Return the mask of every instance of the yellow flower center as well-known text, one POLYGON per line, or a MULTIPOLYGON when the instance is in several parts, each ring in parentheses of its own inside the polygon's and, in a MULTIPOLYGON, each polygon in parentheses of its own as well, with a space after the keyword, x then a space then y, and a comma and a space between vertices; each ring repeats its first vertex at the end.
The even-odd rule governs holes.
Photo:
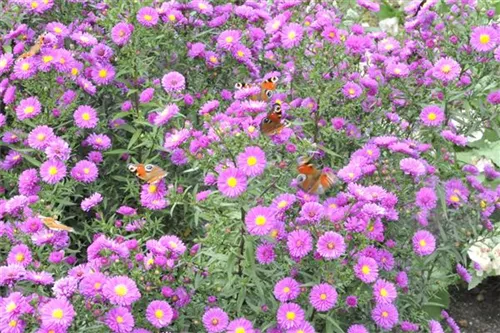
POLYGON ((152 265, 154 263, 154 259, 152 258, 150 258, 147 262, 148 265, 152 265))
POLYGON ((148 191, 150 193, 156 193, 157 189, 157 186, 153 184, 151 184, 150 186, 149 184, 148 191))
POLYGON ((63 309, 54 309, 52 313, 52 317, 56 319, 62 319, 64 314, 62 310, 63 309))
POLYGON ((330 204, 329 207, 333 209, 337 208, 337 205, 334 203, 330 204))
POLYGON ((118 285, 114 288, 114 290, 116 295, 124 297, 128 292, 128 290, 126 286, 122 284, 118 285))
POLYGON ((96 141, 96 143, 100 144, 104 141, 100 138, 97 138, 96 141))
POLYGON ((1 59, 0 62, 0 68, 2 68, 6 67, 7 63, 7 60, 5 59, 1 59))
POLYGON ((90 114, 88 113, 83 113, 81 117, 82 119, 86 121, 90 120, 90 114))
POLYGON ((250 166, 254 166, 257 162, 257 161, 256 157, 252 156, 250 156, 247 160, 247 165, 250 166))
POLYGON ((17 325, 17 321, 16 320, 12 320, 9 322, 9 326, 12 327, 16 327, 17 325))
POLYGON ((441 68, 441 71, 446 74, 450 72, 451 70, 451 66, 447 64, 445 66, 444 64, 441 68))
POLYGON ((25 114, 30 114, 34 112, 34 108, 33 106, 29 106, 25 108, 24 111, 25 114))
POLYGON ((78 75, 79 74, 79 70, 76 68, 72 68, 71 70, 71 74, 74 76, 78 75))
POLYGON ((397 68, 394 70, 395 75, 396 74, 400 74, 401 73, 401 69, 397 68))
POLYGON ((328 243, 327 248, 330 249, 335 249, 335 244, 333 242, 329 242, 331 243, 328 243))
POLYGON ((426 241, 422 239, 423 240, 420 240, 419 244, 421 247, 425 247, 427 245, 426 241))
POLYGON ((383 311, 382 314, 383 317, 385 318, 389 316, 388 312, 387 311, 383 311))
POLYGON ((44 55, 42 59, 44 63, 47 63, 53 60, 53 57, 49 55, 46 55, 45 57, 44 55))
POLYGON ((243 327, 239 327, 237 328, 236 328, 234 332, 237 333, 246 333, 246 331, 243 327))
POLYGON ((284 293, 289 293, 291 291, 289 287, 284 287, 283 290, 284 293))
POLYGON ((454 202, 459 202, 460 200, 460 198, 456 195, 451 195, 450 198, 451 201, 454 202))
POLYGON ((349 95, 354 95, 355 94, 355 90, 352 88, 348 89, 348 91, 349 95))
POLYGON ((247 129, 249 133, 253 133, 254 132, 256 128, 254 126, 250 125, 247 129))
POLYGON ((39 5, 37 2, 33 1, 32 3, 31 1, 31 7, 32 9, 36 9, 39 5))
POLYGON ((232 188, 236 187, 237 183, 237 181, 235 177, 230 177, 227 181, 227 185, 232 188))
POLYGON ((383 287, 380 291, 380 294, 382 297, 386 297, 388 294, 387 290, 384 288, 383 287))
POLYGON ((278 203, 278 208, 282 208, 286 207, 288 203, 286 202, 288 201, 283 200, 278 203))
POLYGON ((51 166, 49 169, 49 174, 52 175, 56 175, 58 172, 57 168, 55 166, 51 166))
POLYGON ((209 58, 210 62, 214 63, 214 64, 218 62, 218 59, 214 56, 212 56, 209 58))
POLYGON ((62 32, 62 29, 58 27, 55 27, 54 30, 54 32, 58 34, 62 32))
POLYGON ((297 315, 293 312, 290 311, 286 313, 286 318, 289 320, 294 320, 296 316, 297 315))
POLYGON ((273 28, 273 29, 277 30, 280 26, 280 22, 279 21, 275 21, 272 26, 273 28))
POLYGON ((89 174, 90 173, 90 169, 88 168, 84 168, 84 170, 83 170, 85 174, 89 174))
POLYGON ((29 70, 30 68, 30 64, 28 63, 23 63, 21 67, 22 70, 25 71, 29 70))
POLYGON ((117 316, 116 318, 116 322, 120 324, 124 322, 124 318, 121 316, 117 316))
POLYGON ((482 209, 486 208, 487 204, 484 200, 481 200, 480 205, 480 206, 482 209))
POLYGON ((265 217, 261 215, 259 215, 255 220, 256 225, 261 226, 265 225, 267 221, 265 217))
POLYGON ((349 178, 352 178, 350 179, 354 178, 354 173, 350 172, 352 173, 348 173, 349 178))
POLYGON ((100 282, 96 282, 94 285, 94 289, 98 290, 101 286, 102 284, 100 282))
POLYGON ((293 31, 292 31, 288 34, 288 37, 290 40, 294 40, 296 37, 296 33, 293 31))
POLYGON ((329 35, 330 38, 334 38, 335 37, 335 33, 334 32, 330 32, 329 35))
POLYGON ((214 326, 218 325, 219 322, 218 319, 214 318, 211 323, 212 323, 213 327, 214 326))
POLYGON ((59 61, 60 64, 65 64, 66 62, 67 61, 63 58, 60 58, 59 61))
POLYGON ((322 300, 326 300, 327 299, 327 295, 323 293, 320 295, 320 299, 322 300))
POLYGON ((239 57, 243 57, 244 56, 244 52, 240 50, 238 52, 237 50, 237 54, 239 57))
POLYGON ((200 3, 198 7, 200 8, 198 9, 202 9, 202 10, 207 8, 207 7, 204 3, 200 3))
POLYGON ((20 262, 24 261, 25 256, 21 253, 19 253, 15 256, 15 260, 18 262, 20 262))
POLYGON ((106 78, 108 73, 107 74, 107 70, 103 69, 101 69, 98 74, 99 77, 102 78, 106 78))
POLYGON ((438 117, 437 116, 434 112, 433 112, 429 113, 429 114, 427 118, 430 120, 434 120, 438 117))
POLYGON ((304 25, 305 23, 305 26, 310 26, 311 22, 309 21, 305 21, 304 25))
POLYGON ((372 271, 370 269, 369 266, 365 265, 363 265, 361 270, 363 274, 367 275, 368 274, 372 271))
POLYGON ((164 316, 164 312, 161 310, 156 310, 155 313, 155 317, 158 319, 162 319, 164 316))
POLYGON ((225 40, 228 44, 229 43, 233 42, 233 37, 231 36, 229 36, 225 38, 225 40))
POLYGON ((479 40, 481 44, 488 44, 490 41, 490 36, 487 34, 481 34, 479 40))
POLYGON ((175 249, 176 247, 177 249, 177 244, 175 242, 171 241, 170 240, 169 245, 170 247, 175 249))
POLYGON ((387 50, 388 51, 393 49, 393 45, 392 44, 389 44, 385 45, 385 50, 387 50))
POLYGON ((10 312, 14 311, 17 307, 15 303, 12 301, 8 304, 7 304, 6 308, 6 312, 10 312))
POLYGON ((143 16, 144 20, 149 21, 153 20, 152 19, 152 16, 147 14, 143 16))
POLYGON ((171 14, 169 15, 168 16, 169 20, 172 22, 176 21, 176 19, 175 15, 171 14))

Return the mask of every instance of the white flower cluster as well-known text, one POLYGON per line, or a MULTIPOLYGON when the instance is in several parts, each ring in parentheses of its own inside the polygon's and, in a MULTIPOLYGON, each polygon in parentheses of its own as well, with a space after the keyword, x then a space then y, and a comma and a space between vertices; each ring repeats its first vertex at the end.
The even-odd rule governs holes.
POLYGON ((476 271, 477 276, 483 276, 484 273, 489 276, 493 276, 500 275, 500 237, 495 238, 481 238, 470 247, 468 251, 468 255, 471 260, 478 265, 481 269, 476 271))

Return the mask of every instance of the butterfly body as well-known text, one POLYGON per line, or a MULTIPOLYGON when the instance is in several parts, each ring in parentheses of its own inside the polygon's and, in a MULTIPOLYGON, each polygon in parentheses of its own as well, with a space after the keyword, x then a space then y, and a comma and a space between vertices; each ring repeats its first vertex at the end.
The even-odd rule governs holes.
POLYGON ((74 229, 61 223, 54 218, 42 216, 42 215, 37 216, 41 219, 45 226, 51 230, 57 231, 61 231, 74 232, 74 229))
MULTIPOLYGON (((273 93, 277 86, 278 78, 276 77, 272 77, 268 79, 267 79, 260 84, 260 88, 261 90, 259 94, 252 95, 249 100, 256 101, 263 101, 267 102, 272 96, 273 93)), ((235 86, 236 89, 245 89, 250 88, 255 85, 245 83, 236 83, 235 86)))
POLYGON ((336 177, 332 171, 322 171, 318 169, 310 162, 311 158, 307 157, 301 157, 298 162, 297 170, 299 173, 298 179, 299 183, 299 187, 304 191, 308 193, 315 194, 322 194, 336 182, 336 177))
POLYGON ((154 184, 158 182, 162 179, 166 177, 168 173, 158 166, 150 164, 128 164, 128 170, 136 175, 140 179, 150 184, 154 184))
POLYGON ((39 36, 35 44, 26 52, 20 55, 17 61, 28 58, 32 57, 39 53, 44 42, 45 36, 45 34, 43 34, 39 36))
POLYGON ((272 109, 267 115, 261 122, 260 127, 261 132, 266 135, 270 136, 271 135, 279 134, 284 128, 290 126, 290 124, 287 120, 282 121, 282 117, 281 104, 274 104, 272 109))

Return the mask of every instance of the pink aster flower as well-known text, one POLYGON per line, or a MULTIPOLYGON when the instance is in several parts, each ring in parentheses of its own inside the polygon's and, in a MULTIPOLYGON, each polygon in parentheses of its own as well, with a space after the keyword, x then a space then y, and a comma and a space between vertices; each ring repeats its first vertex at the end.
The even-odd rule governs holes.
POLYGON ((87 160, 82 160, 78 162, 72 169, 70 173, 72 177, 76 180, 80 182, 86 183, 90 183, 96 180, 98 176, 98 168, 94 163, 87 160))
POLYGON ((332 231, 327 231, 323 235, 319 237, 317 245, 318 252, 323 258, 330 259, 334 259, 338 258, 345 253, 346 247, 344 239, 341 235, 337 233, 332 231))
POLYGON ((178 92, 179 92, 185 89, 185 79, 183 75, 177 72, 173 71, 168 73, 164 75, 161 82, 164 89, 167 93, 178 92))
POLYGON ((37 70, 37 65, 36 61, 33 56, 29 58, 23 59, 15 63, 14 68, 14 74, 16 78, 21 79, 27 79, 34 76, 36 74, 37 70))
POLYGON ((109 84, 114 80, 115 76, 116 73, 114 68, 111 64, 107 63, 102 64, 101 62, 94 67, 92 68, 91 77, 92 75, 92 80, 98 85, 105 85, 109 84))
POLYGON ((378 303, 372 311, 371 315, 373 320, 377 326, 382 328, 386 330, 391 330, 397 324, 399 319, 399 315, 396 307, 392 304, 386 304, 378 303))
POLYGON ((352 325, 348 328, 347 333, 369 333, 368 329, 363 325, 359 324, 356 324, 352 325))
POLYGON ((179 113, 179 108, 176 104, 170 103, 172 104, 167 104, 163 110, 157 114, 153 121, 156 126, 161 126, 167 124, 170 120, 171 119, 179 113))
POLYGON ((100 203, 103 199, 101 194, 99 193, 94 193, 89 197, 82 200, 81 205, 80 204, 82 210, 86 212, 90 211, 90 209, 94 207, 100 203))
POLYGON ((322 312, 326 312, 333 308, 337 304, 338 293, 334 287, 326 283, 322 283, 314 286, 311 290, 309 297, 309 302, 317 311, 322 312))
POLYGON ((260 206, 256 206, 248 211, 245 217, 245 222, 248 232, 253 235, 257 235, 261 236, 265 235, 269 233, 273 227, 275 223, 274 213, 271 208, 260 206))
POLYGON ((388 303, 392 303, 396 300, 397 296, 397 292, 396 288, 394 284, 382 279, 377 280, 373 286, 373 296, 376 303, 380 303, 384 304, 388 303))
POLYGON ((281 302, 287 302, 296 299, 300 294, 300 285, 297 281, 290 277, 282 279, 275 284, 274 291, 274 297, 281 302))
POLYGON ((43 150, 47 148, 56 138, 53 131, 51 127, 44 125, 35 127, 29 134, 28 137, 28 145, 32 148, 39 150, 43 150))
POLYGON ((6 72, 10 69, 10 67, 13 63, 14 62, 12 53, 6 53, 0 56, 0 75, 1 75, 6 72))
POLYGON ((97 125, 99 120, 95 109, 87 105, 82 105, 77 108, 73 115, 74 120, 77 127, 82 128, 93 128, 97 125))
POLYGON ((102 134, 91 133, 84 142, 85 145, 90 145, 94 149, 101 151, 107 150, 107 149, 111 148, 112 145, 111 140, 108 135, 102 134))
POLYGON ((239 154, 237 157, 237 165, 240 170, 246 175, 250 177, 255 176, 262 174, 266 166, 266 157, 264 151, 258 147, 252 147, 247 147, 244 152, 239 154))
POLYGON ((173 311, 170 305, 165 301, 160 301, 152 301, 148 306, 146 310, 146 317, 151 324, 157 328, 161 328, 166 327, 171 323, 173 316, 173 311))
POLYGON ((228 316, 222 309, 218 308, 211 308, 206 311, 202 317, 202 321, 205 328, 209 333, 214 333, 223 332, 226 328, 228 324, 229 320, 228 316))
POLYGON ((159 17, 158 13, 154 8, 150 7, 142 7, 138 12, 136 16, 137 19, 140 24, 146 27, 152 27, 156 25, 158 23, 159 17))
POLYGON ((22 121, 23 120, 33 118, 40 114, 41 110, 41 104, 38 100, 37 97, 30 97, 20 101, 19 105, 16 108, 16 114, 18 119, 22 121))
POLYGON ((254 331, 252 323, 247 319, 245 318, 238 318, 232 321, 231 321, 227 327, 227 333, 253 333, 254 331))
POLYGON ((437 204, 437 196, 435 192, 432 188, 424 187, 423 186, 416 194, 416 198, 415 202, 417 206, 424 209, 431 210, 435 208, 437 204))
POLYGON ((357 278, 366 283, 370 283, 375 281, 378 277, 378 266, 376 261, 372 258, 364 256, 360 256, 354 268, 355 274, 357 278))
POLYGON ((103 295, 113 304, 124 306, 128 306, 132 304, 136 301, 140 299, 141 295, 137 287, 135 281, 126 276, 119 276, 115 277, 109 278, 103 287, 103 295))
POLYGON ((494 27, 490 26, 480 26, 473 29, 471 34, 470 43, 473 49, 479 52, 487 52, 493 50, 497 46, 499 37, 497 31, 494 27))
POLYGON ((468 142, 467 137, 465 137, 465 136, 453 133, 451 130, 443 130, 441 133, 441 135, 444 139, 453 143, 459 146, 466 146, 468 142))
POLYGON ((31 263, 32 259, 31 251, 29 249, 25 244, 19 244, 12 247, 8 255, 7 256, 7 264, 12 265, 22 265, 20 266, 26 267, 31 263))
POLYGON ((111 37, 114 43, 120 46, 122 46, 126 44, 130 38, 132 33, 134 29, 133 25, 128 23, 122 22, 120 22, 113 27, 111 31, 111 37))
POLYGON ((434 77, 444 82, 448 82, 453 80, 457 78, 460 74, 461 68, 458 62, 453 59, 449 57, 445 57, 438 60, 435 64, 432 70, 432 73, 434 77))
POLYGON ((64 163, 58 160, 48 160, 40 165, 40 174, 43 181, 49 184, 55 184, 62 180, 66 176, 67 172, 66 167, 64 163))
POLYGON ((283 27, 281 34, 281 42, 283 46, 283 48, 288 49, 290 49, 299 45, 303 37, 303 29, 301 25, 296 23, 291 23, 283 27))
POLYGON ((427 126, 432 127, 436 127, 441 125, 445 119, 445 115, 441 108, 437 106, 433 105, 424 108, 420 114, 420 120, 427 126))
POLYGON ((313 246, 313 242, 312 237, 308 230, 295 230, 288 234, 287 241, 287 247, 292 257, 301 258, 307 255, 311 251, 313 246))
POLYGON ((400 167, 403 172, 412 176, 416 177, 420 176, 425 175, 426 171, 425 165, 420 161, 416 159, 412 158, 405 158, 400 161, 400 167))
POLYGON ((296 327, 304 322, 305 314, 304 310, 297 304, 293 303, 284 303, 280 305, 277 311, 277 321, 280 326, 286 329, 292 329, 296 327))
POLYGON ((271 263, 274 262, 275 258, 274 245, 269 243, 265 243, 258 246, 257 247, 255 252, 256 254, 256 258, 259 263, 259 264, 266 265, 271 263))
POLYGON ((359 97, 362 93, 362 88, 357 84, 353 82, 349 82, 345 84, 342 90, 343 95, 349 99, 355 99, 359 97))
POLYGON ((238 44, 241 38, 241 32, 237 30, 227 30, 225 31, 224 31, 218 36, 217 41, 217 47, 226 50, 230 50, 232 49, 234 45, 238 44))
POLYGON ((244 174, 238 169, 232 167, 222 171, 219 175, 217 181, 217 185, 219 190, 223 195, 228 197, 233 198, 240 196, 246 190, 247 184, 247 180, 244 174))
POLYGON ((130 311, 126 308, 121 306, 112 309, 105 315, 104 323, 110 328, 112 332, 119 333, 127 333, 131 332, 135 324, 134 318, 130 311))
POLYGON ((47 326, 57 326, 67 328, 70 326, 73 319, 76 314, 72 305, 68 300, 64 298, 58 299, 52 299, 40 307, 40 318, 41 316, 42 325, 47 326))
POLYGON ((436 247, 436 241, 434 236, 429 232, 425 230, 420 230, 415 233, 412 239, 413 247, 416 254, 420 256, 425 256, 429 255, 433 253, 436 247))

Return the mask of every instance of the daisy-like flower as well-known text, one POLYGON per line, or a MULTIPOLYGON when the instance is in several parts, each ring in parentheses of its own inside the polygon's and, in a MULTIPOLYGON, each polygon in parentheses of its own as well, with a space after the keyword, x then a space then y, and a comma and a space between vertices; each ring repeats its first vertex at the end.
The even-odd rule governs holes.
POLYGON ((241 32, 237 30, 228 30, 224 31, 218 36, 217 41, 217 47, 226 50, 230 50, 232 49, 234 45, 239 44, 239 42, 241 38, 241 32))
POLYGON ((368 329, 363 325, 359 324, 355 324, 355 325, 350 326, 347 331, 347 333, 369 333, 368 329))
POLYGON ((324 207, 320 204, 317 202, 306 202, 302 207, 300 212, 299 219, 301 223, 308 223, 315 224, 320 222, 324 215, 324 207))
POLYGON ((104 323, 110 328, 112 332, 119 333, 126 333, 131 332, 135 324, 134 318, 130 311, 126 308, 121 306, 112 309, 105 315, 104 323))
POLYGON ((86 212, 90 211, 90 209, 94 207, 100 203, 103 199, 101 194, 97 193, 95 193, 89 197, 82 200, 81 205, 80 205, 82 210, 86 212))
POLYGON ((111 140, 107 135, 103 134, 101 134, 91 133, 84 142, 87 146, 88 145, 92 146, 92 148, 97 150, 102 151, 109 149, 112 145, 111 140))
POLYGON ((51 22, 47 24, 46 29, 48 31, 59 37, 66 37, 69 33, 69 31, 67 27, 63 24, 59 22, 51 22))
POLYGON ((432 333, 445 333, 444 329, 443 328, 439 322, 435 320, 431 320, 428 322, 429 326, 429 332, 432 333))
POLYGON ((420 230, 415 233, 412 239, 413 247, 416 254, 420 256, 425 256, 429 255, 433 253, 436 247, 436 241, 434 236, 429 232, 425 230, 420 230))
POLYGON ((313 244, 312 236, 310 234, 308 230, 295 230, 288 234, 287 241, 287 247, 292 257, 301 258, 305 256, 312 250, 313 244))
POLYGON ((107 63, 103 64, 99 63, 93 68, 91 73, 92 77, 92 80, 98 85, 106 85, 110 83, 114 80, 115 76, 116 73, 114 68, 111 64, 107 63))
POLYGON ((164 110, 158 113, 154 119, 153 123, 157 126, 161 126, 167 124, 169 121, 171 119, 176 115, 179 113, 179 107, 175 104, 172 103, 165 106, 164 110))
POLYGON ((40 165, 40 174, 43 181, 49 184, 55 184, 62 180, 66 176, 67 172, 66 167, 64 163, 58 160, 48 160, 40 165))
POLYGON ((274 213, 272 209, 267 207, 260 206, 256 206, 249 210, 245 217, 245 222, 248 232, 253 235, 257 235, 261 236, 265 235, 269 233, 273 227, 275 223, 274 213))
POLYGON ((163 236, 159 239, 159 243, 164 246, 170 251, 180 256, 181 255, 186 251, 186 247, 182 240, 177 237, 178 236, 170 235, 165 235, 167 236, 163 236))
POLYGON ((83 47, 87 47, 95 45, 98 43, 97 39, 92 34, 85 32, 77 31, 70 36, 75 42, 83 47))
POLYGON ((218 100, 212 100, 207 102, 200 108, 199 113, 201 115, 205 115, 210 113, 218 108, 220 104, 218 100))
POLYGON ((43 150, 47 148, 50 143, 54 141, 56 137, 55 136, 52 128, 45 125, 35 127, 29 134, 28 137, 28 145, 32 148, 39 150, 43 150))
POLYGON ((111 31, 111 38, 116 45, 122 46, 126 44, 129 40, 134 29, 133 25, 128 23, 122 22, 120 22, 113 27, 111 31))
POLYGON ((435 208, 437 204, 437 196, 435 192, 432 188, 424 187, 423 186, 416 194, 416 198, 415 202, 418 207, 428 210, 431 210, 435 208))
POLYGON ((325 312, 330 310, 336 305, 338 296, 336 289, 332 286, 326 283, 321 284, 317 285, 312 288, 309 297, 309 302, 317 311, 321 312, 325 312))
POLYGON ((12 265, 20 265, 24 267, 26 267, 31 263, 32 259, 31 251, 29 249, 25 244, 20 244, 13 246, 7 257, 7 264, 12 265))
POLYGON ((304 322, 305 313, 303 309, 297 304, 293 303, 282 303, 278 309, 277 314, 277 321, 280 326, 286 329, 292 329, 298 326, 304 322))
POLYGON ((5 297, 0 300, 0 314, 1 318, 5 321, 12 320, 17 318, 22 314, 31 312, 33 309, 26 298, 19 292, 14 292, 5 297))
POLYGON ((332 231, 328 231, 321 236, 318 240, 317 247, 318 252, 323 258, 330 259, 335 259, 340 257, 344 252, 345 254, 346 247, 344 239, 341 235, 337 233, 332 231))
POLYGON ((96 180, 98 176, 98 168, 94 163, 87 160, 83 160, 76 163, 76 164, 72 169, 70 173, 71 177, 80 182, 86 183, 90 183, 96 180))
POLYGON ((95 109, 87 105, 82 105, 77 108, 73 115, 74 120, 77 127, 82 128, 95 128, 99 120, 95 109))
POLYGON ((245 318, 237 318, 229 323, 227 327, 227 333, 253 333, 254 331, 252 323, 247 319, 245 318))
POLYGON ((403 172, 412 176, 416 177, 424 175, 426 173, 426 169, 424 164, 420 161, 416 159, 412 158, 405 158, 400 161, 400 167, 403 172))
POLYGON ((102 289, 108 278, 108 277, 103 274, 99 272, 97 272, 83 277, 79 284, 79 290, 81 294, 87 297, 95 297, 98 295, 102 295, 102 289))
POLYGON ((281 302, 287 302, 296 299, 300 294, 300 285, 297 281, 290 277, 282 279, 275 284, 274 291, 274 297, 281 302))
POLYGON ((32 57, 24 59, 23 59, 15 63, 14 68, 14 74, 16 78, 21 79, 27 79, 35 75, 37 71, 37 65, 36 60, 32 57))
POLYGON ((356 264, 354 267, 354 271, 357 278, 366 283, 370 283, 375 281, 378 277, 378 266, 376 261, 372 258, 364 256, 360 256, 356 264))
POLYGON ((231 54, 232 52, 232 55, 238 62, 243 63, 247 63, 250 59, 252 55, 251 50, 242 44, 236 44, 233 48, 231 54))
POLYGON ((473 29, 471 35, 470 39, 470 43, 473 49, 479 52, 486 52, 490 51, 494 49, 498 43, 499 36, 495 28, 491 26, 480 26, 473 29))
POLYGON ((274 262, 275 258, 274 245, 269 243, 265 243, 258 246, 257 247, 255 252, 256 254, 256 258, 259 263, 259 264, 266 265, 271 263, 274 262))
POLYGON ((457 78, 460 74, 461 68, 458 62, 453 59, 449 57, 445 57, 438 60, 432 69, 432 73, 435 78, 440 80, 444 82, 448 82, 453 80, 457 78))
POLYGON ((53 299, 44 304, 40 309, 40 315, 43 326, 57 326, 66 328, 70 326, 73 319, 76 314, 72 305, 66 298, 62 298, 58 299, 53 299))
POLYGON ((142 7, 138 12, 136 16, 137 19, 140 24, 146 27, 151 27, 155 26, 158 22, 159 18, 159 16, 157 12, 154 8, 150 7, 142 7))
POLYGON ((164 89, 167 93, 178 92, 179 92, 185 89, 185 77, 181 74, 177 72, 173 71, 164 75, 161 81, 162 85, 164 89))
POLYGON ((399 319, 399 315, 396 307, 392 304, 386 304, 378 303, 372 311, 371 315, 373 320, 377 326, 382 328, 386 330, 391 330, 397 323, 399 319))
POLYGON ((429 106, 426 106, 420 114, 420 119, 424 124, 425 125, 431 127, 436 127, 441 125, 445 119, 445 115, 443 111, 440 107, 433 105, 429 106))
POLYGON ((292 23, 283 27, 281 34, 281 40, 282 44, 285 49, 290 49, 299 45, 302 40, 303 36, 303 29, 301 25, 296 23, 292 23))
POLYGON ((285 211, 293 205, 296 201, 297 200, 295 195, 287 193, 284 193, 273 199, 271 207, 276 210, 281 211, 279 212, 285 211))
POLYGON ((353 82, 349 82, 345 84, 342 90, 343 95, 349 99, 355 99, 359 97, 362 93, 362 88, 357 84, 353 82))
POLYGON ((20 173, 18 182, 19 188, 19 194, 27 196, 36 195, 40 189, 38 173, 36 169, 27 169, 20 173))
POLYGON ((239 154, 237 157, 237 165, 239 169, 249 177, 261 175, 266 167, 266 157, 264 152, 261 148, 252 146, 253 147, 247 147, 244 152, 239 154))
POLYGON ((378 279, 375 283, 373 287, 373 296, 376 303, 383 303, 381 304, 393 303, 397 297, 397 293, 396 288, 394 284, 382 279, 378 279))
POLYGON ((202 321, 205 328, 209 333, 214 333, 223 332, 226 328, 228 324, 229 320, 228 315, 220 308, 213 308, 207 310, 202 317, 202 321))
POLYGON ((41 110, 41 104, 37 98, 35 97, 30 97, 20 101, 19 105, 16 108, 16 114, 18 119, 22 121, 23 120, 33 118, 40 114, 41 110))
POLYGON ((13 57, 12 53, 6 53, 0 56, 0 75, 8 71, 13 62, 13 57))
POLYGON ((223 195, 228 197, 233 198, 240 196, 246 190, 247 184, 247 180, 244 174, 239 169, 231 167, 222 171, 219 175, 217 181, 217 185, 219 190, 223 195))
POLYGON ((103 287, 103 295, 113 304, 124 306, 128 306, 132 304, 136 301, 140 299, 141 295, 137 287, 135 282, 127 276, 116 276, 118 277, 109 278, 103 287))
POLYGON ((152 301, 148 306, 146 310, 146 317, 151 324, 157 328, 161 328, 166 327, 171 323, 173 316, 173 312, 171 307, 166 301, 160 301, 152 301))
POLYGON ((65 161, 69 159, 71 153, 71 149, 66 141, 60 138, 52 138, 48 139, 44 139, 49 142, 48 143, 44 151, 49 159, 57 159, 63 161, 65 161))

